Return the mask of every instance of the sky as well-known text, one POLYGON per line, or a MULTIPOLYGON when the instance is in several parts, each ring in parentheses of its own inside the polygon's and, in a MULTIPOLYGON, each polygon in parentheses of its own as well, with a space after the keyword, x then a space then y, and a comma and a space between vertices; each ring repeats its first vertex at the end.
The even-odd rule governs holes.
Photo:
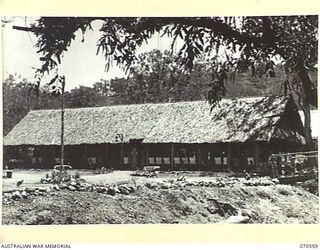
MULTIPOLYGON (((100 36, 99 29, 103 23, 99 21, 92 22, 93 31, 88 30, 85 35, 85 41, 81 42, 82 36, 80 32, 76 32, 76 40, 74 40, 68 50, 64 55, 58 72, 66 77, 66 91, 81 85, 86 86, 91 86, 97 81, 104 79, 111 79, 117 77, 126 77, 125 72, 115 66, 111 67, 107 73, 105 70, 105 61, 102 54, 96 55, 96 43, 100 36)), ((29 26, 37 17, 6 17, 6 19, 12 18, 12 22, 6 24, 2 30, 3 34, 3 69, 4 77, 16 73, 22 77, 30 81, 34 81, 35 68, 38 68, 41 64, 39 60, 39 55, 35 47, 36 41, 36 37, 30 32, 19 31, 12 28, 13 25, 20 26, 29 26)), ((154 49, 158 49, 162 51, 169 48, 171 42, 171 38, 161 38, 156 34, 149 42, 137 50, 138 54, 154 49)), ((46 77, 42 82, 48 82, 50 78, 46 77)))

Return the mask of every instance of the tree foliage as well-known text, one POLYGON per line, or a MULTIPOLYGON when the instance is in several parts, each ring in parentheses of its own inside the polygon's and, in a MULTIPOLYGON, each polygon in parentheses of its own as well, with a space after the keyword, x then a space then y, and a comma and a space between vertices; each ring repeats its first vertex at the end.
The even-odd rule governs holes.
POLYGON ((42 73, 55 67, 60 63, 61 57, 75 37, 75 32, 80 29, 84 35, 86 30, 91 28, 90 23, 95 20, 102 20, 101 37, 97 44, 97 53, 103 54, 106 60, 107 69, 114 62, 119 66, 127 70, 139 59, 135 51, 158 31, 164 36, 172 37, 172 49, 176 40, 182 40, 183 44, 178 53, 179 65, 190 71, 194 66, 197 58, 205 55, 215 63, 217 54, 221 54, 223 50, 228 52, 224 53, 225 61, 217 70, 217 84, 212 86, 211 95, 214 99, 218 97, 216 92, 223 94, 224 71, 249 69, 257 61, 262 61, 266 66, 275 55, 281 58, 286 66, 288 72, 295 72, 302 84, 304 97, 308 104, 317 105, 316 88, 308 76, 307 69, 314 66, 317 62, 317 38, 318 16, 277 16, 245 17, 164 17, 160 18, 150 17, 114 17, 110 18, 102 17, 67 17, 63 18, 53 17, 42 17, 32 26, 32 30, 38 38, 37 45, 43 64, 38 72, 42 73), (235 53, 239 54, 238 58, 232 57, 235 53))
POLYGON ((4 80, 2 85, 3 87, 3 133, 7 134, 31 109, 44 108, 48 105, 50 105, 50 101, 46 97, 47 94, 38 88, 34 88, 34 85, 26 80, 21 78, 21 76, 14 74, 15 75, 10 75, 4 80))
MULTIPOLYGON (((5 79, 3 83, 3 134, 6 135, 31 109, 57 109, 61 108, 61 96, 51 89, 53 87, 44 86, 39 88, 33 86, 35 85, 18 75, 14 74, 5 79)), ((65 104, 66 108, 90 107, 95 106, 103 106, 112 104, 112 102, 108 96, 103 96, 99 90, 95 88, 95 84, 93 88, 81 86, 65 92, 65 104)))
POLYGON ((208 81, 209 75, 204 64, 197 64, 191 72, 182 71, 179 66, 180 61, 178 57, 173 55, 168 51, 162 53, 158 50, 153 50, 139 55, 136 61, 130 68, 130 76, 125 80, 115 80, 111 81, 111 89, 116 93, 123 93, 123 97, 128 99, 124 102, 131 103, 160 102, 166 102, 205 99, 210 81, 208 81))

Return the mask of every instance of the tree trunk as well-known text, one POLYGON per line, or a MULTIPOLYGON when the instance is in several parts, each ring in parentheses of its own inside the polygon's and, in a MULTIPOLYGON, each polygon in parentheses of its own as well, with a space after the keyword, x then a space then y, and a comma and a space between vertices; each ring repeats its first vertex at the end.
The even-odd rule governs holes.
POLYGON ((305 96, 304 100, 305 100, 307 104, 317 107, 317 91, 315 86, 311 80, 305 67, 304 63, 301 60, 297 65, 296 67, 298 75, 302 83, 305 96))
POLYGON ((302 106, 301 104, 301 106, 302 110, 304 114, 304 130, 306 138, 306 148, 309 152, 310 151, 314 150, 313 146, 311 126, 311 117, 310 108, 308 104, 304 101, 302 106))
MULTIPOLYGON (((315 150, 312 138, 311 122, 311 118, 310 107, 306 102, 303 102, 303 105, 301 105, 304 115, 304 128, 306 139, 306 151, 313 151, 315 150)), ((308 159, 308 163, 306 164, 310 167, 311 166, 317 166, 317 158, 313 157, 312 157, 308 159)))
POLYGON ((304 130, 306 138, 306 150, 311 151, 309 150, 314 150, 313 148, 313 144, 311 130, 311 122, 310 105, 316 106, 317 108, 317 92, 315 86, 311 80, 309 76, 306 68, 303 62, 304 61, 299 61, 296 68, 298 75, 299 78, 302 84, 302 87, 303 91, 301 93, 297 93, 299 99, 298 103, 300 106, 303 112, 304 116, 304 130))

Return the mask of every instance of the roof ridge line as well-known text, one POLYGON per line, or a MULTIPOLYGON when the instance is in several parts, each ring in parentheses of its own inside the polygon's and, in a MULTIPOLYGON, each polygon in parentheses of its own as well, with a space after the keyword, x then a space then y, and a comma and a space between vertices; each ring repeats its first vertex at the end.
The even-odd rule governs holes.
MULTIPOLYGON (((91 109, 115 107, 124 106, 129 106, 158 105, 174 104, 185 103, 205 102, 207 102, 207 100, 193 100, 189 101, 185 101, 169 102, 160 102, 154 103, 156 102, 140 103, 123 104, 109 105, 102 106, 84 107, 77 107, 65 108, 65 110, 69 110, 86 109, 91 109)), ((245 100, 259 98, 263 99, 266 98, 275 98, 286 97, 282 95, 272 95, 270 96, 257 96, 237 97, 227 97, 222 99, 221 101, 226 100, 245 100)), ((62 108, 57 108, 55 109, 32 109, 28 112, 48 111, 60 111, 61 109, 62 108)))

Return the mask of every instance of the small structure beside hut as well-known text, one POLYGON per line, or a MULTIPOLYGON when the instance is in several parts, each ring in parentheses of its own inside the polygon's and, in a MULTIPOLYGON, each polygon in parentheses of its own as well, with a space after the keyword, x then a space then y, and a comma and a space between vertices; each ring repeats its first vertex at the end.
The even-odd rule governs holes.
MULTIPOLYGON (((75 168, 94 168, 135 169, 153 165, 160 166, 162 170, 190 170, 231 171, 240 172, 244 170, 262 172, 267 171, 267 162, 270 154, 278 152, 293 152, 298 150, 305 141, 302 123, 296 106, 290 97, 276 96, 270 97, 245 98, 237 99, 224 99, 210 111, 208 102, 201 101, 169 103, 125 105, 101 107, 65 109, 65 162, 75 168)), ((29 112, 13 129, 4 139, 5 161, 12 159, 23 160, 23 167, 42 168, 50 168, 54 165, 59 163, 60 141, 60 110, 35 110, 29 112)))

